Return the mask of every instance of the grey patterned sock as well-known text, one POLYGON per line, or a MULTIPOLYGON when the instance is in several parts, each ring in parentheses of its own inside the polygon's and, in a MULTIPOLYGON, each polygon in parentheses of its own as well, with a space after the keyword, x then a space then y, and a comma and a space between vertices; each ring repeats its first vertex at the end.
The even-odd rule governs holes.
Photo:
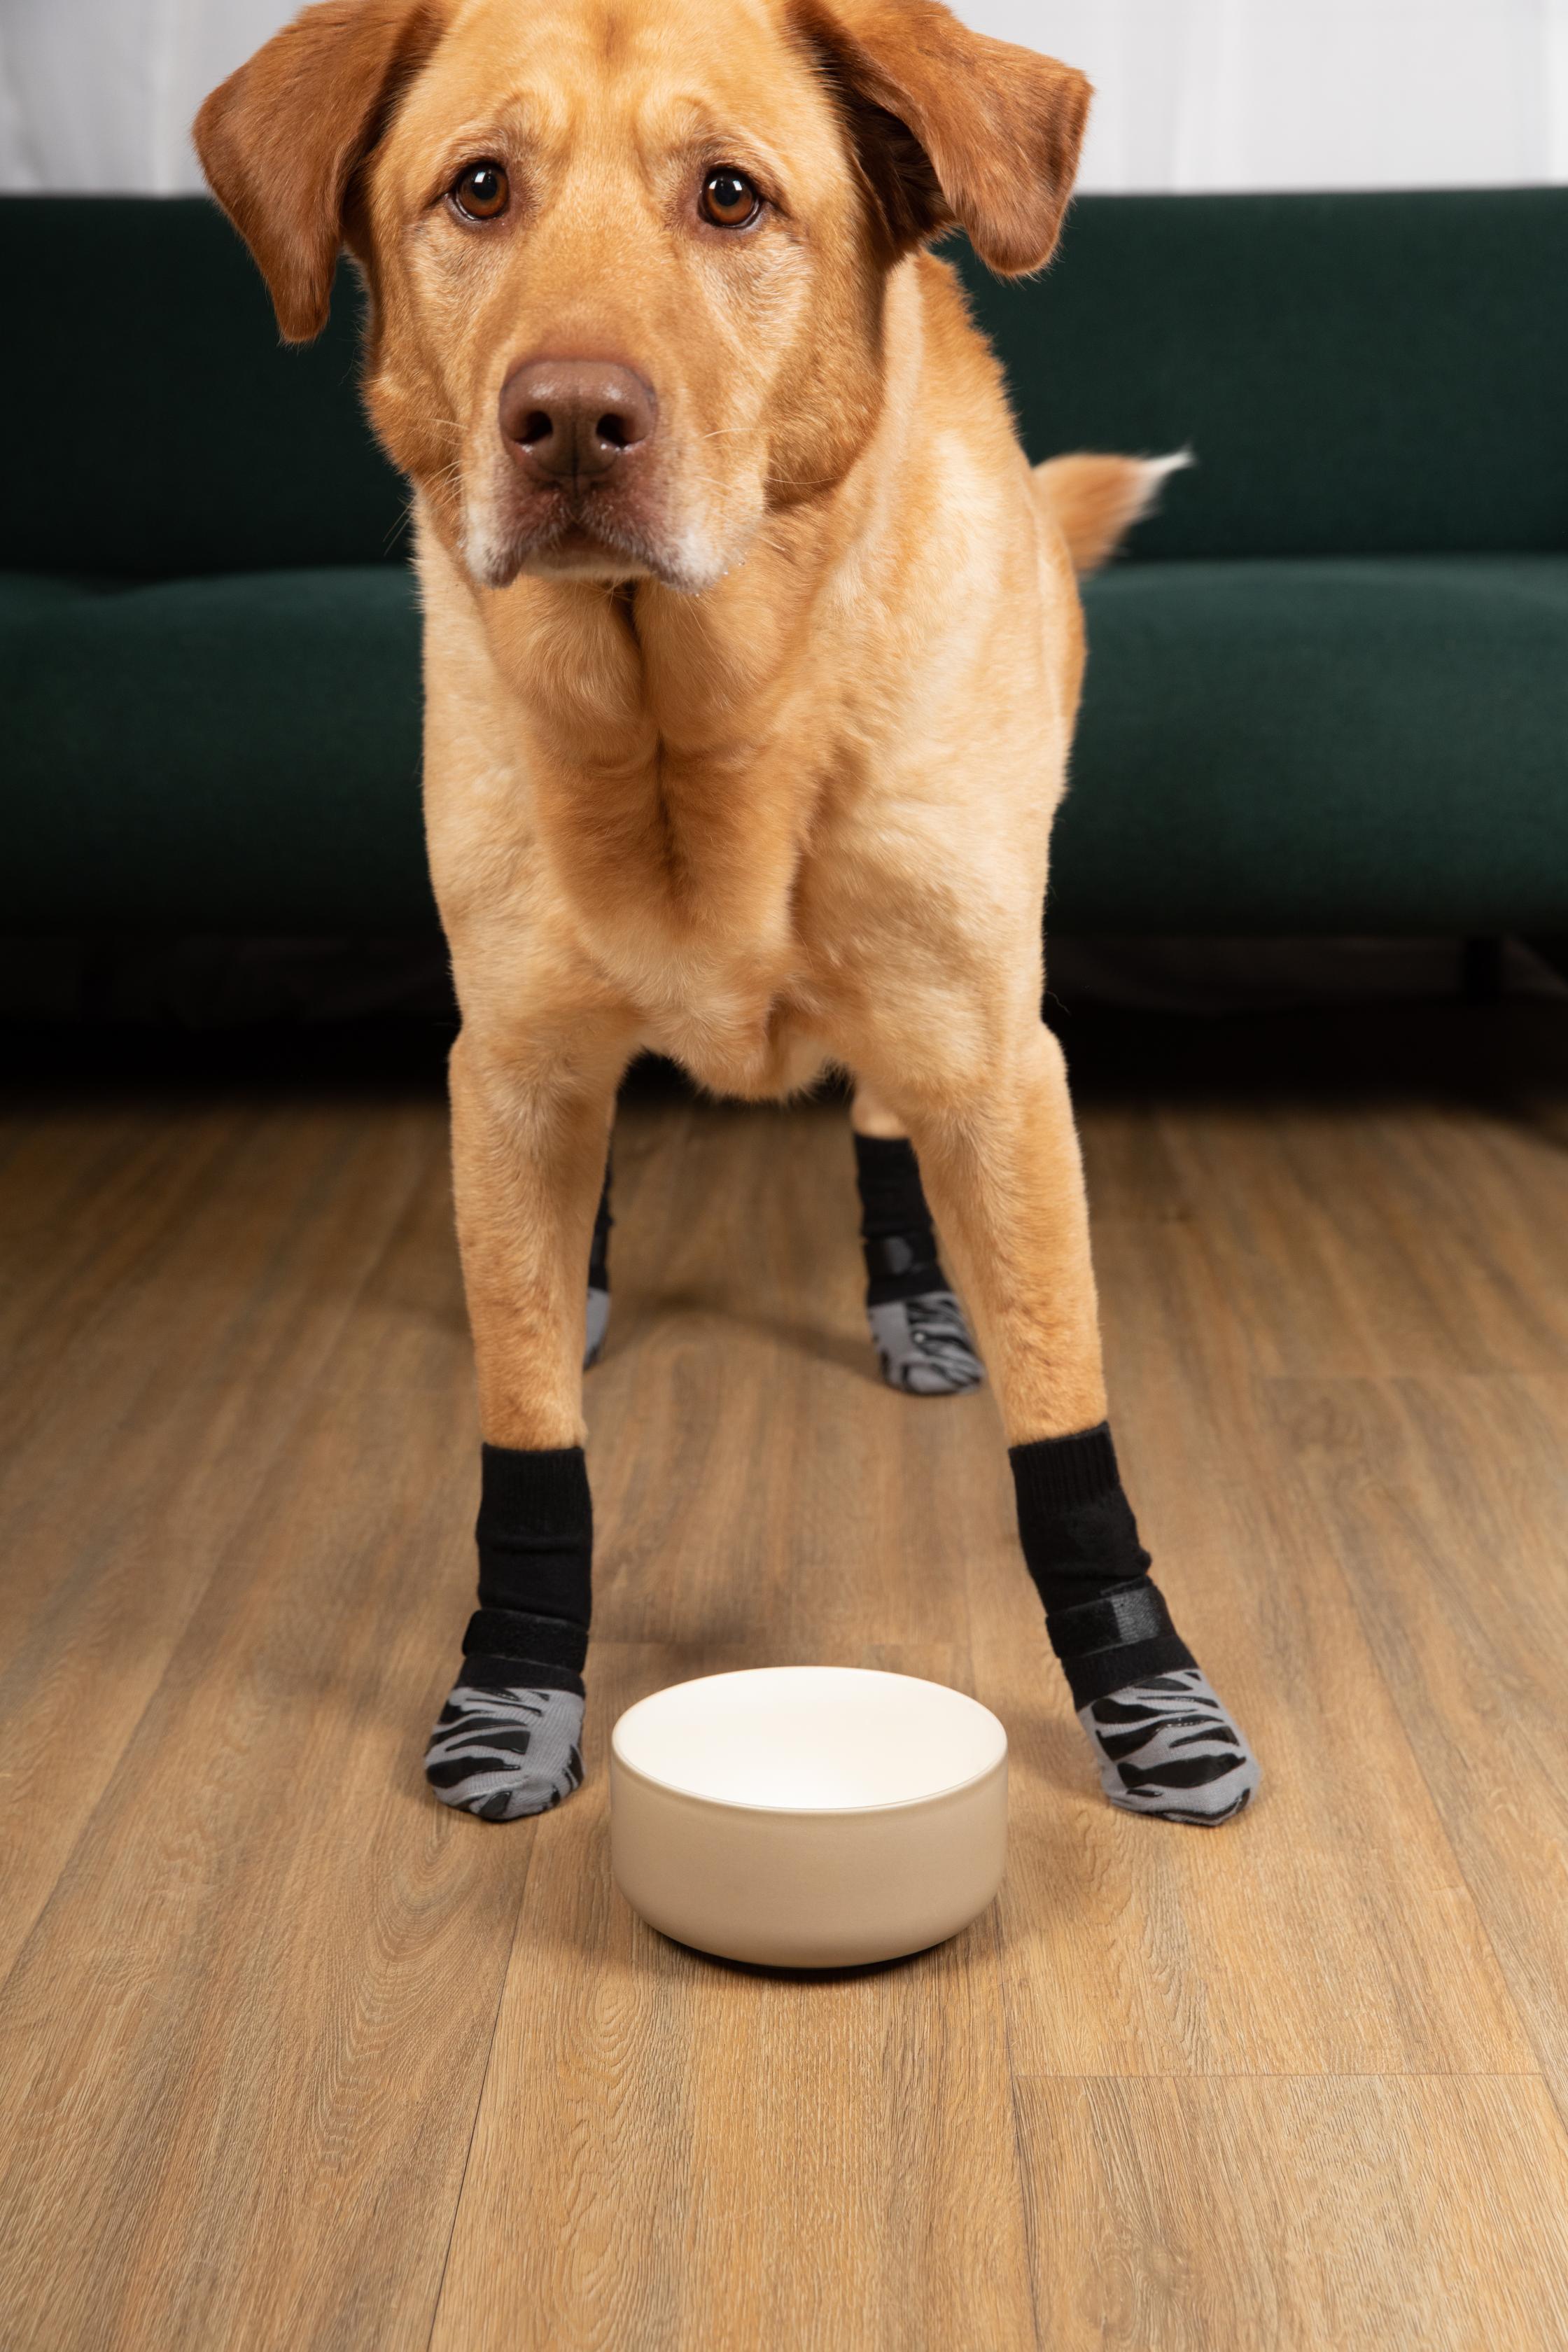
POLYGON ((577 1694, 557 1689, 475 1687, 460 1679, 449 1696, 434 1729, 425 1760, 426 1778, 440 1801, 492 1822, 510 1822, 552 1809, 581 1784, 583 1772, 580 1747, 584 1702, 577 1694))
POLYGON ((1261 1770, 1248 1746, 1203 1673, 1194 1666, 1149 1677, 1081 1706, 1078 1716, 1094 1750, 1105 1795, 1118 1808, 1186 1823, 1215 1825, 1241 1812, 1258 1790, 1261 1770))
POLYGON ((907 1394, 946 1396, 973 1389, 984 1382, 984 1374, 957 1297, 942 1286, 910 1297, 868 1306, 868 1318, 886 1382, 907 1394))

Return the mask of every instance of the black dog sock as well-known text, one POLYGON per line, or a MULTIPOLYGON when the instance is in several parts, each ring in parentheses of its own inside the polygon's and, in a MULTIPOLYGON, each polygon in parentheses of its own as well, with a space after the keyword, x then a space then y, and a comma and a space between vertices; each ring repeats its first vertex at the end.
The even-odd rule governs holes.
POLYGON ((580 1783, 584 1664, 591 1613, 592 1513, 583 1449, 515 1450, 484 1445, 481 1459, 481 1499, 477 1528, 479 1560, 479 1604, 464 1633, 464 1665, 436 1727, 426 1759, 426 1778, 442 1801, 497 1822, 512 1820, 552 1808, 580 1783))
POLYGON ((1047 1633, 1068 1681, 1075 1708, 1093 1747, 1106 1794, 1121 1808, 1183 1821, 1214 1823, 1243 1810, 1258 1786, 1258 1766, 1174 1627, 1156 1585, 1120 1478, 1109 1423, 1076 1434, 1011 1448, 1021 1541, 1028 1569, 1046 1607, 1047 1633))
POLYGON ((614 1222, 611 1211, 611 1163, 608 1158, 593 1233, 589 1264, 584 1370, 589 1370, 597 1360, 605 1341, 610 1312, 610 1293, 608 1262, 609 1235, 614 1222))
POLYGON ((961 1309, 943 1272, 912 1145, 905 1139, 875 1138, 854 1133, 867 1285, 867 1314, 886 1379, 892 1387, 915 1394, 952 1394, 977 1386, 984 1375, 961 1309))

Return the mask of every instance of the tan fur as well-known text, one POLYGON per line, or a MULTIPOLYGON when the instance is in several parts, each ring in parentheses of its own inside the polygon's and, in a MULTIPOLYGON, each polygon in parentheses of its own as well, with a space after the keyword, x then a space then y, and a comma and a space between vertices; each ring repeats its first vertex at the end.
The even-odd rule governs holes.
POLYGON ((1116 455, 1080 453, 1048 460, 1034 468, 1035 490, 1065 539, 1075 567, 1080 576, 1103 566, 1135 523, 1151 512, 1169 475, 1192 464, 1190 454, 1184 451, 1156 459, 1143 460, 1116 455))
MULTIPOLYGON (((325 299, 322 259, 343 227, 374 296, 367 395, 381 437, 414 481, 425 620, 429 855, 464 1014, 451 1074, 458 1213, 487 1439, 513 1447, 577 1443, 588 1234, 618 1076, 638 1047, 655 1046, 724 1093, 774 1097, 838 1063, 912 1133, 938 1220, 973 1309, 1013 1442, 1088 1427, 1105 1412, 1083 1184, 1060 1048, 1039 1021, 1047 845, 1074 723, 1083 655, 1080 614, 1057 496, 1083 476, 1030 479, 993 358, 925 237, 956 218, 997 267, 1032 268, 1047 258, 1072 176, 1089 87, 1067 68, 973 36, 924 0, 447 0, 443 6, 326 0, 214 95, 197 129, 207 171, 271 279, 287 331, 305 331, 325 299), (645 464, 597 508, 616 544, 551 542, 498 437, 497 394, 514 362, 544 352, 617 361, 656 387, 660 423, 645 464), (694 190, 717 161, 748 170, 777 202, 743 241, 700 225, 694 190), (455 220, 441 193, 475 156, 500 157, 515 184, 506 221, 478 230, 455 220)), ((1102 545, 1110 498, 1061 499, 1080 556, 1102 545)))

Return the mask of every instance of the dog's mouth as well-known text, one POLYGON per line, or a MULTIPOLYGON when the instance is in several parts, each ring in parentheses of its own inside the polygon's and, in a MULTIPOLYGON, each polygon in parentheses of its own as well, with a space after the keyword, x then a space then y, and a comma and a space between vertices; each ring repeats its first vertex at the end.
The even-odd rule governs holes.
POLYGON ((708 583, 683 557, 673 535, 648 509, 651 501, 616 488, 574 485, 533 490, 504 499, 486 527, 470 520, 464 551, 471 572, 483 586, 500 589, 523 574, 538 577, 592 579, 616 583, 647 577, 688 593, 708 583))
POLYGON ((644 563, 638 534, 605 513, 603 500, 591 492, 560 498, 560 510, 544 525, 527 533, 521 553, 525 568, 576 570, 609 562, 644 563))

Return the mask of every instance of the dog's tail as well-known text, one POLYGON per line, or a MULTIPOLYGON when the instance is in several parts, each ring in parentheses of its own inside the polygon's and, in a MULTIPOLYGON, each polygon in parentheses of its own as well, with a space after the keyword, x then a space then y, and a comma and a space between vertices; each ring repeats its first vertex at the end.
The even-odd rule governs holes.
POLYGON ((1080 575, 1094 571, 1109 560, 1132 526, 1154 509, 1167 477, 1194 463, 1191 450, 1184 449, 1161 457, 1146 459, 1095 453, 1080 453, 1052 458, 1032 469, 1037 490, 1065 538, 1076 570, 1080 575))

